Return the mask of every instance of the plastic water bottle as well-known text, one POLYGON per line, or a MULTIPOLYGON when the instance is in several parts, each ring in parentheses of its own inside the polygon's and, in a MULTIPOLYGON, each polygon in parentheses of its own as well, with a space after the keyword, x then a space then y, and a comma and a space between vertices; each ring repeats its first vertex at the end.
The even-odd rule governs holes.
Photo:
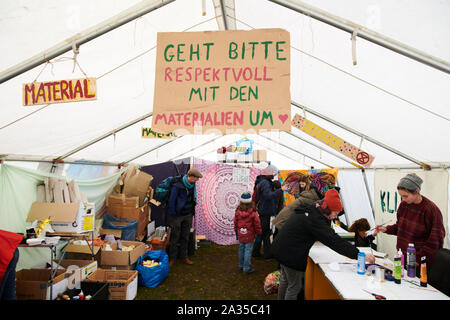
POLYGON ((416 251, 414 247, 414 244, 410 243, 408 246, 407 251, 407 276, 410 278, 415 278, 416 276, 416 251))
POLYGON ((394 260, 394 280, 396 284, 400 284, 401 282, 402 268, 403 268, 401 264, 401 258, 400 251, 395 255, 394 260))
POLYGON ((359 251, 358 256, 357 273, 362 275, 365 274, 365 254, 364 252, 360 252, 359 251))
POLYGON ((404 276, 404 257, 403 253, 399 247, 398 253, 401 258, 401 278, 405 277, 404 276))

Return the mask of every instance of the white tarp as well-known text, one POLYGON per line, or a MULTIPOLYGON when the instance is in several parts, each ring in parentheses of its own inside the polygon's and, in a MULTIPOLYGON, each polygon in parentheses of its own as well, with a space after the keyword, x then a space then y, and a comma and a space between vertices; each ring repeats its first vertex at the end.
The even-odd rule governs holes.
MULTIPOLYGON (((420 193, 435 203, 441 211, 446 232, 446 237, 444 241, 444 247, 449 249, 448 234, 448 195, 449 175, 448 171, 439 169, 430 171, 408 171, 392 169, 385 170, 381 169, 375 171, 374 188, 374 196, 375 220, 378 226, 384 223, 391 225, 396 223, 396 218, 397 208, 401 201, 400 197, 397 193, 397 185, 401 178, 407 174, 414 172, 423 179, 423 181, 420 193)), ((377 251, 388 253, 391 260, 395 255, 397 237, 383 233, 379 233, 377 237, 377 251)))

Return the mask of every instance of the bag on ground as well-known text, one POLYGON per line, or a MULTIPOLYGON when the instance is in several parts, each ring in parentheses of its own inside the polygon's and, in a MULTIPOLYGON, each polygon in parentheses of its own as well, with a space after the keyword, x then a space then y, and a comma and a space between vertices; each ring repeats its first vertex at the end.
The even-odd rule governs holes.
POLYGON ((147 252, 141 256, 139 258, 136 265, 136 269, 138 272, 138 285, 153 288, 157 287, 168 275, 169 271, 169 259, 167 253, 163 250, 153 250, 147 252))

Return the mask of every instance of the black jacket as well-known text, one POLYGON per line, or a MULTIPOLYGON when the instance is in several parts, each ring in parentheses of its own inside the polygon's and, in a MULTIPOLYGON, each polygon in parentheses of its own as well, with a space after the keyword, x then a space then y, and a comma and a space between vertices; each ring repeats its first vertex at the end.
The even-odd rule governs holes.
POLYGON ((357 259, 359 251, 356 247, 352 245, 346 240, 337 235, 330 226, 330 221, 325 217, 316 209, 315 204, 310 205, 302 205, 298 207, 293 215, 288 220, 275 238, 272 244, 272 252, 278 262, 290 268, 300 271, 306 271, 307 260, 309 252, 315 241, 319 241, 333 250, 352 259, 357 259))

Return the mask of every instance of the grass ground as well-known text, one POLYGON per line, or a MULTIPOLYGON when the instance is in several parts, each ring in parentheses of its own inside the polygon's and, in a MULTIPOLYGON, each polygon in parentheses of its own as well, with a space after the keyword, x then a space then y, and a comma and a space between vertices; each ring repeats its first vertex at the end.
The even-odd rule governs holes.
POLYGON ((267 295, 263 290, 264 280, 267 275, 277 269, 277 264, 276 260, 267 260, 260 258, 252 258, 252 265, 256 272, 249 274, 244 274, 238 267, 238 245, 223 246, 212 243, 211 246, 199 247, 195 252, 195 254, 189 257, 194 263, 193 265, 186 265, 178 260, 171 268, 168 276, 158 287, 154 288, 138 287, 136 300, 276 300, 276 294, 267 295))

